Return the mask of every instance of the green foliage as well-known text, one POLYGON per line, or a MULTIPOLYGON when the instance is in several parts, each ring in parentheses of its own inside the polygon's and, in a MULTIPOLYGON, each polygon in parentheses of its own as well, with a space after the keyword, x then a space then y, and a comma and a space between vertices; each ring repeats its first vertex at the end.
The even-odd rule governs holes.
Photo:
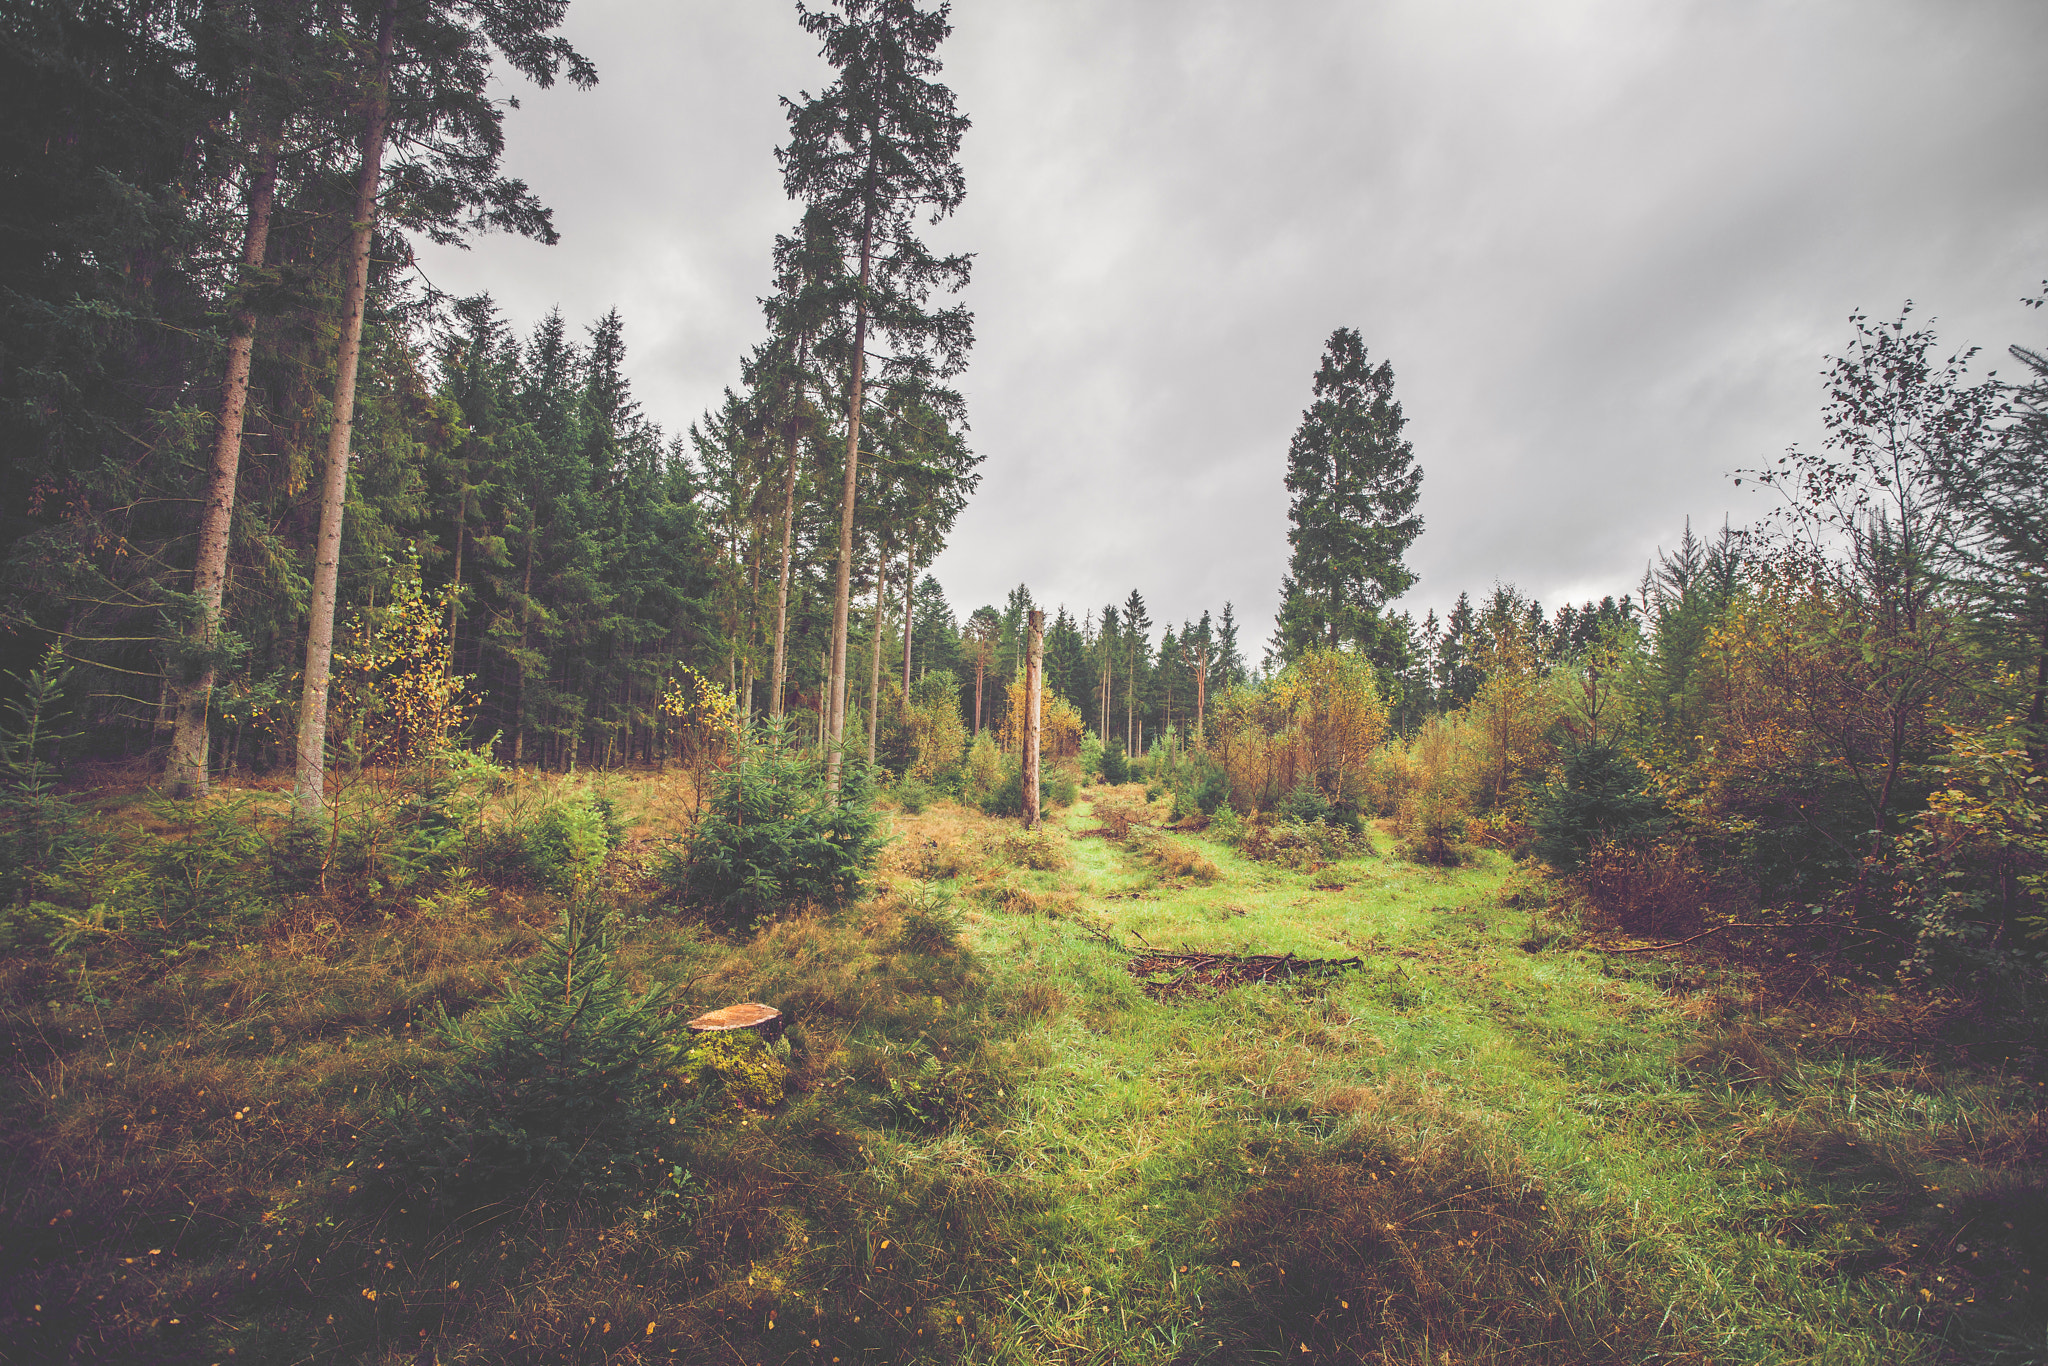
POLYGON ((1122 739, 1112 739, 1102 749, 1097 765, 1097 774, 1101 781, 1107 784, 1115 785, 1132 781, 1131 768, 1122 739))
POLYGON ((960 800, 970 805, 985 807, 1004 781, 1002 756, 991 732, 985 731, 975 737, 967 751, 960 777, 960 800))
MULTIPOLYGON (((1024 782, 1021 757, 1012 755, 1000 759, 1000 779, 980 803, 982 811, 992 816, 1008 818, 1022 817, 1024 809, 1024 782)), ((1039 784, 1041 812, 1049 809, 1050 801, 1049 785, 1042 768, 1039 784)))
POLYGON ((555 892, 573 896, 590 889, 606 857, 624 841, 624 829, 610 798, 587 791, 562 794, 541 809, 523 840, 524 862, 529 873, 555 892))
POLYGON ((1080 771, 1085 781, 1096 781, 1101 779, 1104 745, 1102 739, 1092 730, 1085 730, 1079 752, 1080 771))
POLYGON ((11 909, 0 923, 0 944, 37 940, 47 927, 48 915, 26 909, 46 891, 67 861, 83 852, 89 844, 78 807, 70 796, 55 790, 54 752, 66 741, 77 738, 59 725, 66 713, 62 694, 71 672, 59 648, 53 645, 26 678, 9 672, 22 694, 8 704, 14 720, 0 731, 0 896, 11 909))
POLYGON ((857 896, 880 851, 879 818, 873 807, 870 774, 865 765, 848 759, 837 796, 827 787, 822 763, 799 752, 787 727, 763 723, 751 729, 741 740, 737 762, 718 777, 706 810, 688 839, 684 858, 672 860, 662 877, 684 902, 703 908, 714 920, 744 928, 772 911, 808 903, 839 905, 857 896))
POLYGON ((683 1085, 707 1096, 717 1096, 748 1110, 768 1110, 783 1102, 790 1070, 784 1056, 790 1051, 785 1041, 772 1048, 753 1031, 739 1030, 702 1035, 683 1057, 679 1075, 683 1085))
POLYGON ((566 909, 559 929, 519 971, 503 1001, 464 1021, 440 1013, 437 1032, 450 1054, 426 1088, 386 1108, 365 1144, 396 1191, 447 1207, 464 1208, 553 1184, 598 1199, 651 1188, 664 1162, 678 1104, 675 1082, 661 1065, 674 1055, 657 989, 635 996, 614 970, 605 914, 588 903, 566 909))
MULTIPOLYGON (((83 915, 67 916, 55 942, 72 949, 110 938, 145 952, 171 957, 204 951, 223 939, 234 940, 254 927, 270 910, 266 880, 258 872, 266 844, 245 803, 215 799, 199 809, 190 829, 175 835, 140 834, 110 860, 80 865, 78 881, 92 902, 83 915)), ((181 811, 168 803, 159 814, 175 818, 181 811)))
POLYGON ((1388 361, 1373 366, 1358 331, 1340 327, 1332 333, 1312 384, 1314 398, 1289 446, 1286 486, 1290 494, 1290 564, 1283 586, 1277 637, 1288 660, 1315 646, 1357 645, 1372 650, 1385 627, 1378 616, 1387 603, 1401 596, 1416 579, 1401 558, 1422 530, 1422 519, 1414 514, 1422 476, 1402 431, 1406 420, 1392 393, 1394 377, 1388 361))
POLYGON ((1602 742, 1574 747, 1566 752, 1559 774, 1538 793, 1534 806, 1535 853, 1554 868, 1567 873, 1578 868, 1596 843, 1630 844, 1656 833, 1662 826, 1662 808, 1641 767, 1614 745, 1602 742))

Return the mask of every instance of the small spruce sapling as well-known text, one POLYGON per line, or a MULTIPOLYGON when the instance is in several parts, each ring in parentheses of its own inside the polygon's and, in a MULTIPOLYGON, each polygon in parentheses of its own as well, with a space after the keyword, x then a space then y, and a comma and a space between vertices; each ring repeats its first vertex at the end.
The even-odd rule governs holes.
POLYGON ((678 1053, 661 1010, 662 987, 635 996, 613 970, 609 917, 602 907, 585 900, 565 909, 560 929, 520 970, 504 1000, 471 1020, 455 1020, 441 1010, 437 1032, 452 1056, 424 1091, 385 1110, 371 1146, 400 1191, 447 1206, 472 1205, 508 1192, 553 1187, 582 1196, 605 1198, 653 1186, 669 1161, 663 1144, 681 1131, 672 1122, 687 1108, 666 1072, 678 1053))

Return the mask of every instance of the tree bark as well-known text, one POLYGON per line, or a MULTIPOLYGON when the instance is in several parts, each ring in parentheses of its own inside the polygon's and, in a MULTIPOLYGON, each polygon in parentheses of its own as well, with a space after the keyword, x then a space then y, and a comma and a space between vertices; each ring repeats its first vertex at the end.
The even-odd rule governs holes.
POLYGON ((380 22, 376 62, 365 117, 351 244, 351 273, 345 293, 326 471, 322 491, 322 511, 311 594, 296 756, 295 811, 300 820, 317 819, 323 807, 327 707, 338 577, 338 566, 356 386, 372 243, 387 123, 390 75, 395 44, 397 0, 385 0, 380 22))
MULTIPOLYGON (((850 575, 857 486, 859 435, 863 400, 868 299, 872 259, 874 206, 871 188, 864 214, 859 288, 854 339, 852 383, 848 406, 848 437, 843 486, 840 533, 835 592, 828 710, 827 787, 836 794, 839 787, 846 697, 847 636, 850 611, 850 575)), ((869 177, 872 185, 874 170, 871 150, 869 177)))
MULTIPOLYGON (((244 296, 232 317, 221 407, 206 504, 202 510, 193 580, 197 611, 187 637, 206 660, 198 674, 175 689, 175 725, 166 779, 170 796, 198 799, 208 795, 209 704, 217 673, 212 654, 217 646, 251 361, 257 318, 244 296)), ((280 133, 274 125, 265 133, 252 187, 243 263, 246 272, 258 271, 264 263, 275 190, 280 133)))
POLYGON ((883 618, 886 558, 878 547, 872 629, 871 664, 866 752, 867 762, 871 769, 874 764, 878 732, 880 663, 882 655, 883 618))
POLYGON ((914 608, 915 554, 915 538, 913 537, 905 552, 904 571, 905 576, 902 672, 902 691, 907 706, 911 695, 912 639, 914 608))
POLYGON ((1040 778, 1042 734, 1043 640, 1044 612, 1033 608, 1028 614, 1028 638, 1026 668, 1026 706, 1023 761, 1023 822, 1026 829, 1035 829, 1040 822, 1040 778))
POLYGON ((802 390, 801 377, 805 349, 800 342, 797 351, 798 382, 793 395, 784 474, 781 548, 775 642, 769 712, 771 719, 783 716, 787 655, 787 623, 795 494, 798 432, 802 390))

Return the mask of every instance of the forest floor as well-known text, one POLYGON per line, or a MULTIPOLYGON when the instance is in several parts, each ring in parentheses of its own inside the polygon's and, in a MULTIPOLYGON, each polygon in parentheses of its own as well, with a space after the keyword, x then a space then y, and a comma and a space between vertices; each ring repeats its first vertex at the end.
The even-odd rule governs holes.
POLYGON ((378 920, 297 910, 241 945, 166 963, 70 962, 24 953, 0 961, 0 1003, 12 1052, 0 1174, 0 1359, 185 1361, 1314 1362, 2048 1362, 2048 1103, 2037 1061, 1955 1033, 1953 1002, 1872 985, 1790 989, 1756 967, 1640 952, 1556 921, 1537 885, 1496 854, 1460 870, 1425 869, 1376 848, 1306 871, 1253 862, 1194 831, 1170 830, 1139 787, 1094 790, 1035 835, 948 803, 889 815, 893 838, 871 896, 841 913, 792 915, 743 940, 718 936, 660 906, 630 865, 681 807, 672 786, 647 778, 624 792, 643 825, 619 867, 619 966, 638 983, 669 986, 679 1015, 751 999, 787 1008, 799 1025, 786 1099, 681 1129, 674 1187, 602 1206, 546 1191, 447 1221, 356 1190, 362 1135, 443 1056, 429 1019, 484 1004, 553 923, 554 901, 520 886, 461 883, 378 920), (1253 976, 1163 953, 1265 956, 1253 976))

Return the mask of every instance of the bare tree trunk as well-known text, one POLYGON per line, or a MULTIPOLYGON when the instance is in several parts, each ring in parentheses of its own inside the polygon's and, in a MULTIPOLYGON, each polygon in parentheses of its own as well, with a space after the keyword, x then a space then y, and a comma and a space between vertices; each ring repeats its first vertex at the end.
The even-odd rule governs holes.
POLYGON ((295 807, 299 819, 317 819, 323 803, 328 684, 331 664, 341 534, 358 364, 387 119, 390 75, 395 44, 397 0, 386 0, 380 21, 377 55, 365 120, 351 243, 351 275, 345 292, 333 406, 333 417, 322 496, 322 513, 309 607, 309 623, 297 741, 295 807))
POLYGON ((873 206, 871 193, 864 217, 860 277, 852 361, 852 384, 848 410, 848 439, 844 475, 832 638, 832 659, 829 682, 827 777, 828 790, 838 791, 840 764, 839 747, 844 737, 848 621, 850 612, 850 576, 857 482, 860 421, 863 401, 868 302, 873 240, 873 206))
POLYGON ((983 698, 983 688, 986 660, 986 642, 977 637, 976 646, 976 666, 974 736, 978 737, 982 730, 983 698))
POLYGON ((795 391, 789 428, 784 476, 779 580, 774 654, 769 703, 770 718, 783 716, 787 655, 787 623, 795 494, 798 429, 797 411, 801 403, 802 386, 800 379, 805 349, 800 344, 797 352, 799 381, 795 391))
POLYGON ((869 698, 866 756, 871 769, 875 761, 878 732, 880 663, 882 655, 883 616, 886 560, 878 548, 877 574, 873 612, 869 698))
POLYGON ((524 709, 527 673, 525 651, 528 644, 531 617, 530 602, 532 572, 537 540, 537 528, 529 524, 520 606, 521 616, 520 657, 516 662, 517 674, 512 718, 514 734, 511 764, 516 768, 522 760, 526 718, 524 709))
POLYGON ((1208 665, 1208 649, 1205 643, 1199 653, 1199 661, 1197 679, 1197 705, 1196 734, 1198 742, 1205 746, 1206 689, 1206 677, 1208 665))
POLYGON ((1026 666, 1026 707, 1022 780, 1023 794, 1023 822, 1026 829, 1035 829, 1040 821, 1040 777, 1042 733, 1043 610, 1033 609, 1028 612, 1028 640, 1026 666))
POLYGON ((903 631, 902 690, 907 706, 911 693, 912 641, 914 606, 915 552, 915 537, 906 549, 904 564, 905 586, 903 598, 903 631))
MULTIPOLYGON (((174 688, 175 724, 166 778, 166 788, 173 797, 204 798, 208 793, 209 704, 217 673, 212 655, 217 645, 234 502, 236 498, 241 440, 256 323, 255 311, 244 301, 232 318, 221 407, 206 504, 202 509, 193 581, 197 612, 187 637, 206 660, 197 676, 174 688)), ((279 135, 274 126, 265 135, 252 187, 243 261, 246 271, 260 270, 264 262, 275 191, 279 135)))

